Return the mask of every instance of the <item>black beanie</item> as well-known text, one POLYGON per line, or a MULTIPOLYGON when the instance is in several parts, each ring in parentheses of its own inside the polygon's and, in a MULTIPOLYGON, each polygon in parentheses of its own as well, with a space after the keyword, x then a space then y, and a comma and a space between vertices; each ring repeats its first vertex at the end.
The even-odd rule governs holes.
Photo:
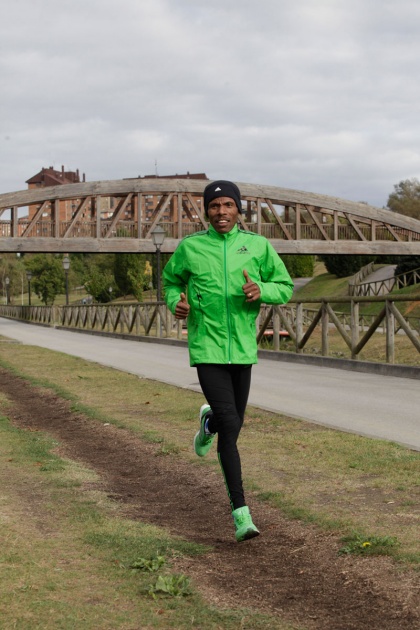
POLYGON ((205 215, 208 216, 208 204, 214 199, 220 197, 228 197, 234 200, 239 212, 242 213, 241 196, 239 188, 232 181, 216 180, 205 187, 203 194, 205 215))

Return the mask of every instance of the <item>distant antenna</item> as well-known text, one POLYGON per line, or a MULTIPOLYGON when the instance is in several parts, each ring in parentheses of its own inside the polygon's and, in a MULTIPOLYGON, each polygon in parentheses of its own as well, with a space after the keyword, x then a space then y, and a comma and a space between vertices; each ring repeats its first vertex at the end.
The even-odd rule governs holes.
POLYGON ((157 161, 155 157, 155 176, 158 177, 157 161))

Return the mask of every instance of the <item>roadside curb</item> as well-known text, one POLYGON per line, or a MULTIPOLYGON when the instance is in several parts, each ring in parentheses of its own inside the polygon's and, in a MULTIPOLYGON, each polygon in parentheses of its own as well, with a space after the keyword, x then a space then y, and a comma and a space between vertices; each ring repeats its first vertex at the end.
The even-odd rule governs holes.
POLYGON ((420 379, 420 367, 401 365, 395 365, 354 360, 315 356, 281 351, 277 352, 264 350, 259 350, 258 353, 259 358, 264 359, 294 363, 305 365, 313 365, 356 372, 362 372, 381 375, 416 379, 420 379))

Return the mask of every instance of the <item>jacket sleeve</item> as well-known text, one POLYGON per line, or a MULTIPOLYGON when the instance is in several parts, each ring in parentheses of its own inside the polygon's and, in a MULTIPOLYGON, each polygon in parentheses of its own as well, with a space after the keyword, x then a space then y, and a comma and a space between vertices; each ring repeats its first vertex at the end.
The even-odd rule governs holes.
POLYGON ((164 299, 169 309, 174 314, 176 306, 180 300, 180 294, 186 291, 189 275, 190 275, 184 264, 186 259, 183 244, 181 242, 163 270, 164 299))
POLYGON ((260 273, 261 281, 256 283, 260 286, 262 303, 270 304, 283 304, 288 302, 292 296, 294 287, 293 282, 283 262, 268 240, 267 240, 263 259, 261 263, 260 273))

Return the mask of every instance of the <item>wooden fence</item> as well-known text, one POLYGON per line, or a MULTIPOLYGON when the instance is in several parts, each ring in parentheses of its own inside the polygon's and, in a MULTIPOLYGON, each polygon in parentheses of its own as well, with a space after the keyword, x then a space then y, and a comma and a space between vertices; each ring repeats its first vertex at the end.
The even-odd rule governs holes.
MULTIPOLYGON (((349 297, 294 300, 283 306, 262 306, 257 322, 257 340, 260 344, 264 338, 271 337, 273 351, 281 350, 282 338, 288 338, 287 350, 302 353, 317 329, 321 337, 321 356, 330 356, 329 338, 332 331, 337 331, 347 346, 352 359, 357 360, 361 352, 374 335, 380 334, 385 335, 386 349, 386 363, 395 363, 395 340, 397 334, 402 335, 411 342, 414 351, 420 354, 420 318, 405 317, 398 308, 398 303, 420 303, 420 295, 412 297, 399 296, 389 297, 349 297), (359 310, 362 303, 379 303, 378 313, 366 316, 359 310), (345 304, 347 313, 340 311, 345 304)), ((63 327, 125 335, 148 336, 178 339, 186 338, 185 323, 175 319, 163 302, 146 302, 131 304, 100 304, 61 306, 32 306, 0 305, 0 316, 50 326, 63 327)))
POLYGON ((378 296, 387 294, 394 290, 400 289, 420 283, 420 267, 416 269, 380 280, 369 282, 363 282, 361 281, 374 270, 374 265, 371 263, 363 268, 354 276, 349 281, 349 295, 354 296, 378 296))
POLYGON ((0 306, 0 316, 30 322, 57 327, 63 327, 141 336, 174 337, 181 339, 183 335, 182 322, 176 320, 163 302, 145 302, 141 303, 121 304, 99 304, 56 306, 20 306, 14 305, 0 306))
POLYGON ((356 360, 374 334, 386 334, 386 363, 393 364, 395 360, 395 339, 397 334, 403 334, 411 343, 414 350, 420 353, 420 318, 404 316, 397 307, 397 303, 420 303, 420 295, 416 297, 397 296, 384 298, 375 297, 369 298, 364 297, 340 298, 306 299, 304 303, 293 299, 286 307, 279 306, 263 307, 263 315, 256 340, 260 343, 268 327, 272 325, 273 335, 273 350, 280 350, 281 331, 285 330, 293 342, 295 352, 302 353, 317 328, 321 330, 321 356, 330 356, 329 345, 329 337, 332 330, 337 331, 347 346, 352 359, 356 360), (373 315, 360 314, 360 304, 380 303, 379 312, 373 315), (350 305, 350 313, 338 311, 340 305, 350 305), (308 308, 308 305, 317 305, 318 308, 308 308))

